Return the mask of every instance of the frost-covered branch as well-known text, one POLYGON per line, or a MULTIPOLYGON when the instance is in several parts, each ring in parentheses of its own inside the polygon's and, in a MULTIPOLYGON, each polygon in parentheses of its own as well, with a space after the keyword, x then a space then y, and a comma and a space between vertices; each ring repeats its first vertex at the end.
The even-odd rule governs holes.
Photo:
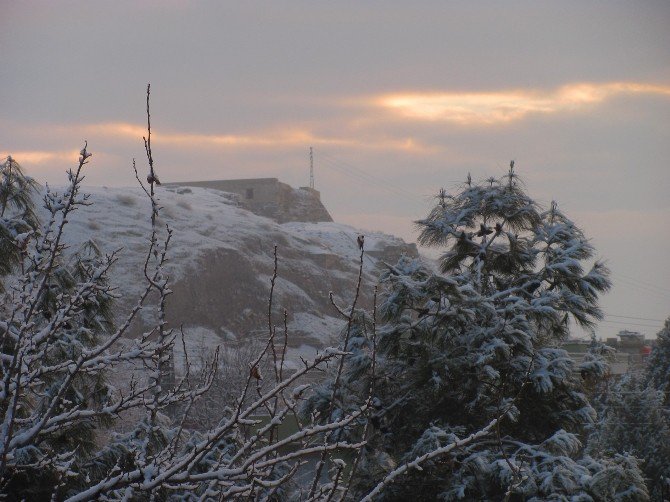
POLYGON ((427 461, 447 454, 455 450, 485 437, 491 433, 503 417, 497 417, 483 428, 459 441, 455 441, 446 445, 426 453, 403 465, 389 472, 379 484, 360 501, 363 502, 371 501, 384 490, 386 486, 394 482, 396 478, 400 476, 411 469, 422 470, 421 464, 427 461))
MULTIPOLYGON (((201 363, 196 375, 181 335, 186 359, 183 376, 175 374, 173 351, 178 332, 167 324, 167 299, 171 292, 166 265, 170 256, 171 228, 159 226, 158 178, 151 148, 151 122, 147 87, 147 136, 143 139, 149 165, 146 187, 133 160, 135 174, 151 204, 151 235, 140 275, 145 283, 133 306, 124 314, 112 316, 111 305, 119 296, 108 280, 119 251, 106 254, 70 250, 64 245, 69 214, 93 202, 80 192, 84 169, 91 155, 84 145, 76 170, 68 172, 68 185, 61 194, 48 188, 43 201, 47 216, 44 226, 17 230, 32 208, 20 206, 27 198, 13 189, 30 183, 4 183, 0 196, 0 247, 20 250, 0 310, 0 494, 27 491, 62 500, 131 499, 135 497, 162 498, 169 494, 181 497, 188 493, 197 499, 267 497, 299 490, 292 484, 296 474, 317 454, 324 465, 330 455, 344 450, 358 452, 364 441, 328 440, 369 412, 365 405, 321 423, 300 420, 296 409, 309 387, 304 381, 329 363, 337 365, 349 354, 346 349, 326 349, 294 371, 287 371, 288 313, 283 314, 283 341, 278 341, 272 318, 273 298, 278 267, 276 246, 268 306, 268 338, 251 360, 236 399, 221 410, 215 423, 200 427, 193 414, 216 380, 220 353, 201 363), (147 329, 131 339, 131 329, 141 310, 155 308, 158 319, 147 329), (262 380, 261 369, 266 360, 272 364, 273 380, 262 380), (127 371, 131 381, 112 386, 108 381, 127 371), (280 434, 280 427, 293 418, 295 431, 280 434)), ((325 486, 317 479, 315 492, 334 494, 342 478, 341 468, 325 486)), ((5 181, 20 172, 10 158, 3 173, 5 181)))

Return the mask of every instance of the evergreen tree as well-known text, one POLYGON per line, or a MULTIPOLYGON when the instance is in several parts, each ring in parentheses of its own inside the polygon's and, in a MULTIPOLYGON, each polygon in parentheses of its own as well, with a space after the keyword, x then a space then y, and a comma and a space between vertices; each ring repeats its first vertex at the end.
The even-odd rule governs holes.
POLYGON ((642 377, 634 374, 627 374, 618 382, 612 384, 603 399, 601 418, 589 439, 588 450, 590 454, 600 456, 620 454, 630 454, 642 460, 641 467, 653 500, 667 500, 670 495, 668 480, 670 480, 670 422, 667 410, 663 408, 664 393, 645 384, 642 377))
MULTIPOLYGON (((595 413, 584 393, 577 366, 558 344, 568 336, 570 321, 589 329, 602 316, 597 296, 611 287, 606 266, 598 260, 585 270, 595 251, 579 228, 553 204, 544 211, 526 194, 511 165, 508 176, 474 184, 470 178, 454 196, 441 191, 436 207, 419 223, 421 245, 445 247, 438 274, 416 260, 404 258, 381 277, 388 290, 379 310, 385 323, 375 330, 362 312, 345 348, 349 353, 341 387, 333 392, 332 381, 314 394, 305 409, 328 421, 327 410, 335 414, 362 405, 372 387, 374 409, 364 430, 368 441, 353 488, 356 496, 367 492, 396 466, 442 448, 448 453, 425 460, 420 469, 405 469, 403 481, 386 485, 381 496, 396 500, 475 499, 498 500, 508 497, 538 500, 567 497, 588 501, 629 494, 632 500, 646 500, 646 491, 634 458, 620 457, 604 460, 583 456, 583 427, 594 423, 595 413), (482 438, 459 447, 458 439, 490 429, 482 438), (621 470, 629 473, 613 483, 621 470)), ((600 364, 582 365, 585 376, 603 370, 600 364)), ((360 438, 361 428, 348 430, 349 435, 360 438)))
POLYGON ((664 327, 658 332, 655 344, 649 357, 646 364, 646 382, 655 389, 662 391, 665 396, 665 405, 670 407, 670 317, 665 322, 664 327))
MULTIPOLYGON (((72 407, 99 410, 108 400, 112 391, 106 382, 104 372, 82 372, 72 377, 69 365, 100 341, 100 337, 112 328, 112 296, 106 273, 101 273, 105 259, 92 240, 71 254, 66 254, 64 244, 53 242, 54 228, 64 200, 47 189, 44 199, 46 209, 51 213, 52 219, 42 229, 34 208, 36 183, 23 173, 18 163, 9 157, 3 167, 3 182, 0 190, 0 210, 7 218, 3 220, 10 231, 0 233, 0 248, 8 253, 5 257, 8 273, 13 265, 20 264, 20 275, 30 278, 33 284, 16 284, 4 297, 0 313, 8 322, 10 331, 20 332, 25 329, 14 303, 21 295, 32 289, 31 323, 36 330, 53 330, 53 343, 37 351, 34 361, 21 350, 21 340, 2 336, 3 376, 7 380, 16 366, 15 356, 23 358, 22 364, 51 368, 30 386, 30 392, 17 401, 16 414, 27 423, 32 417, 59 413, 72 407), (66 381, 70 381, 60 399, 61 404, 51 410, 52 399, 66 381), (63 308, 76 294, 81 296, 75 307, 63 312, 63 308), (81 295, 81 284, 95 285, 89 294, 81 295)), ((21 493, 33 499, 49 498, 60 479, 57 467, 44 462, 45 458, 65 456, 69 466, 80 468, 80 462, 95 449, 95 428, 110 421, 108 416, 96 419, 81 421, 53 428, 41 437, 39 443, 22 450, 21 468, 12 468, 5 489, 10 493, 21 493)), ((9 411, 3 405, 2 412, 9 411)))
POLYGON ((2 277, 8 274, 20 262, 21 254, 24 250, 30 233, 37 228, 38 222, 34 209, 33 197, 36 191, 37 184, 33 179, 25 175, 21 166, 9 155, 0 167, 0 292, 3 287, 2 277))

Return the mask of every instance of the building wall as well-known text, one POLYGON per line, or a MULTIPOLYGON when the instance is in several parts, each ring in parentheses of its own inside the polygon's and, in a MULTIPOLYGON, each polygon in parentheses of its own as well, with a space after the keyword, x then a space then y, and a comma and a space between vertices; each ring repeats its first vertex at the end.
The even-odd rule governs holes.
MULTIPOLYGON (((630 371, 640 370, 643 366, 649 354, 651 347, 642 334, 625 330, 619 332, 620 341, 615 338, 607 338, 604 344, 615 349, 615 353, 611 354, 609 362, 611 375, 620 375, 630 371)), ((577 365, 583 361, 585 355, 588 351, 591 341, 582 339, 571 339, 566 341, 562 344, 562 348, 565 349, 577 365)))
POLYGON ((276 178, 257 178, 251 179, 196 181, 179 182, 166 184, 166 186, 186 186, 210 188, 232 193, 238 194, 240 203, 244 207, 257 214, 271 218, 281 223, 289 221, 306 221, 310 222, 333 221, 328 212, 321 202, 319 191, 305 187, 296 190, 289 185, 281 182, 276 178))

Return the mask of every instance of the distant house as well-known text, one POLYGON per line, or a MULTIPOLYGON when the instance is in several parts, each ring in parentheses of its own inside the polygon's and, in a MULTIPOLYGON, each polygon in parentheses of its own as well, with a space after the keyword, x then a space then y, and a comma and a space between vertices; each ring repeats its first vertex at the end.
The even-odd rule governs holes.
MULTIPOLYGON (((610 364, 611 374, 618 375, 625 373, 630 370, 634 370, 642 368, 647 357, 651 351, 651 345, 648 344, 643 334, 636 332, 626 330, 622 330, 617 335, 618 339, 613 337, 606 339, 605 344, 617 350, 610 364)), ((581 362, 590 345, 590 341, 582 339, 568 339, 562 346, 576 363, 581 362)))

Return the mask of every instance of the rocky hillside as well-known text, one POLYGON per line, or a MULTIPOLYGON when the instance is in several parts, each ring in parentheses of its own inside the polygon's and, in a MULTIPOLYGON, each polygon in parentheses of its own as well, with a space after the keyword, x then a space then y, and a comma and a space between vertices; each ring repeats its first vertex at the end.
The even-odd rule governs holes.
MULTIPOLYGON (((273 307, 273 322, 282 326, 284 308, 288 311, 290 357, 294 360, 334 341, 343 324, 327 297, 331 290, 340 305, 349 305, 353 298, 358 268, 357 229, 332 222, 311 223, 301 222, 280 223, 252 213, 240 206, 237 197, 214 189, 196 188, 159 187, 158 195, 162 209, 159 224, 169 224, 174 232, 170 247, 168 268, 174 293, 170 296, 168 320, 172 326, 184 325, 188 346, 195 351, 223 343, 248 343, 266 335, 268 296, 273 268, 273 251, 276 244, 278 256, 278 276, 273 307)), ((142 286, 142 266, 148 249, 150 204, 140 188, 86 188, 94 205, 71 215, 67 238, 73 248, 92 238, 104 252, 123 248, 112 275, 121 295, 120 308, 126 309, 133 305, 142 286)), ((374 233, 365 235, 364 278, 361 303, 370 308, 372 291, 384 262, 394 263, 402 253, 417 256, 416 246, 389 235, 374 233)), ((155 318, 155 308, 142 310, 142 319, 135 328, 135 334, 146 328, 155 318)))

